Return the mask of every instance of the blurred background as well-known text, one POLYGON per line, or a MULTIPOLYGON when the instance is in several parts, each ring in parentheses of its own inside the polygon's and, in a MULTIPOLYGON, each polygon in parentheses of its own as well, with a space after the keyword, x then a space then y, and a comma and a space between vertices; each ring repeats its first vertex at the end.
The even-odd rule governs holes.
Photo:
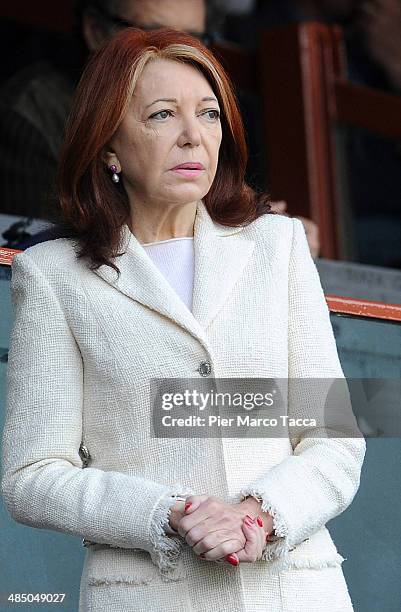
POLYGON ((17 249, 48 224, 57 205, 54 183, 58 153, 75 86, 88 57, 104 40, 125 26, 152 27, 166 25, 196 34, 217 53, 235 82, 250 149, 246 180, 257 189, 269 191, 273 200, 285 202, 285 213, 302 218, 315 259, 351 262, 401 270, 401 0, 78 0, 27 2, 16 0, 1 7, 0 42, 3 60, 0 70, 0 245, 17 249))
MULTIPOLYGON (((3 425, 7 359, 12 316, 10 291, 11 263, 14 253, 51 237, 52 220, 58 206, 55 182, 58 156, 74 91, 88 57, 108 38, 124 27, 156 28, 162 25, 184 30, 200 38, 218 56, 234 82, 246 130, 249 152, 246 180, 255 190, 268 192, 284 213, 302 220, 327 300, 341 362, 347 380, 354 379, 364 405, 375 401, 358 415, 358 425, 367 438, 367 453, 358 494, 348 510, 328 524, 340 553, 349 558, 343 567, 356 612, 401 611, 401 585, 399 577, 401 530, 399 494, 401 483, 401 439, 382 425, 385 409, 400 423, 400 393, 389 394, 391 380, 401 380, 401 0, 65 0, 61 2, 12 0, 0 9, 0 194, 0 431, 3 425)), ((78 607, 79 582, 85 550, 77 538, 44 530, 37 530, 11 521, 0 503, 0 523, 2 527, 0 610, 13 610, 16 604, 3 598, 10 591, 68 593, 60 608, 70 611, 78 607)), ((54 604, 37 604, 25 604, 29 610, 54 610, 54 604)))

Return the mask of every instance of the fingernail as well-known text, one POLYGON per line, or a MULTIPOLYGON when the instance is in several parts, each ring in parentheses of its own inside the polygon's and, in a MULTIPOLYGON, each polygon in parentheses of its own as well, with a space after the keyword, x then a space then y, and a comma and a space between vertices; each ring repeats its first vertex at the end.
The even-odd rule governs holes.
POLYGON ((231 565, 236 566, 240 563, 239 562, 237 558, 232 554, 228 555, 225 558, 231 565))
POLYGON ((188 512, 187 511, 192 505, 192 503, 186 503, 184 508, 184 512, 188 512))
POLYGON ((261 527, 263 527, 263 522, 260 516, 258 516, 256 520, 257 520, 258 525, 261 527))

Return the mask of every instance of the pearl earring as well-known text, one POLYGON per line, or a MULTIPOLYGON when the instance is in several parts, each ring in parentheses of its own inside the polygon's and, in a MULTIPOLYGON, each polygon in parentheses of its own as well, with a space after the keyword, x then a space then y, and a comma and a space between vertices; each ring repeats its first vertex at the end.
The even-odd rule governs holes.
POLYGON ((109 166, 109 170, 113 173, 111 178, 114 183, 118 183, 120 180, 120 178, 117 173, 117 166, 113 164, 114 165, 109 166))

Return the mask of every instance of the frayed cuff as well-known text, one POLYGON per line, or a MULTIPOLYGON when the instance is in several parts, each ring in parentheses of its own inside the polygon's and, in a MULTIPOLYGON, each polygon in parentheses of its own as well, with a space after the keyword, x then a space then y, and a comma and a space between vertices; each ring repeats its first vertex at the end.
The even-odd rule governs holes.
POLYGON ((284 519, 276 508, 272 506, 269 500, 258 491, 251 489, 244 489, 240 491, 241 501, 248 497, 252 497, 261 503, 261 511, 269 513, 272 518, 274 534, 266 543, 262 552, 261 560, 270 561, 281 559, 284 563, 288 557, 288 553, 291 549, 289 544, 288 531, 288 527, 284 519))
POLYGON ((149 536, 152 546, 150 553, 152 561, 159 569, 162 575, 174 579, 174 576, 178 570, 178 564, 184 541, 180 534, 176 533, 167 533, 166 526, 168 525, 172 507, 177 501, 176 497, 186 497, 194 494, 193 490, 188 490, 180 489, 180 493, 170 492, 161 497, 158 503, 154 510, 150 521, 149 532, 149 536))

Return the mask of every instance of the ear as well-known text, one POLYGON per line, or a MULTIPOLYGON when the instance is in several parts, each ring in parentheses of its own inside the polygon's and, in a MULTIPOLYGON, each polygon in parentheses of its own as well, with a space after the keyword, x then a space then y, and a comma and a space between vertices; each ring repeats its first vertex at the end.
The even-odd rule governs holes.
POLYGON ((95 15, 89 12, 84 15, 82 21, 82 33, 87 46, 90 51, 96 51, 104 43, 107 38, 107 34, 104 28, 99 20, 95 15))
POLYGON ((115 165, 117 168, 117 173, 121 173, 121 165, 115 152, 111 150, 109 150, 105 149, 102 155, 102 159, 108 168, 112 165, 115 165))

